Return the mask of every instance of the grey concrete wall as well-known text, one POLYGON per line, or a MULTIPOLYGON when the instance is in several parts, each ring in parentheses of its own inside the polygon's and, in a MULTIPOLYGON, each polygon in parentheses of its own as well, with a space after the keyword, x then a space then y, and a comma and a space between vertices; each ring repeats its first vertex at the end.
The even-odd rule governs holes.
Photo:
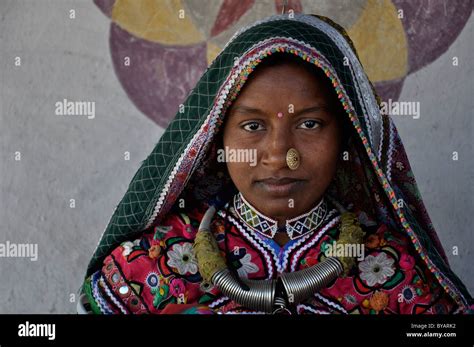
MULTIPOLYGON (((92 252, 115 207, 140 163, 148 154, 164 131, 138 111, 125 94, 113 70, 108 43, 109 21, 91 1, 10 1, 0 0, 0 157, 0 242, 38 243, 38 261, 21 258, 0 258, 0 313, 75 313, 75 303, 71 302, 71 294, 76 293, 92 252), (64 117, 55 115, 54 103, 63 99, 96 101, 96 119, 82 117, 64 117), (76 8, 76 20, 70 20, 67 13, 71 7, 76 8), (14 67, 15 56, 22 58, 21 67, 14 67), (15 152, 21 152, 21 160, 15 161, 15 152), (124 160, 125 151, 130 151, 130 160, 124 160), (70 199, 75 199, 75 208, 70 208, 70 199)), ((468 24, 449 50, 433 63, 407 78, 400 99, 421 101, 422 112, 420 120, 396 119, 429 212, 449 255, 452 266, 472 292, 474 288, 474 272, 470 259, 472 251, 473 173, 472 155, 473 77, 472 56, 473 19, 468 24), (452 68, 451 56, 459 56, 460 67, 452 68), (460 161, 452 162, 451 152, 459 151, 460 161), (450 252, 453 246, 459 246, 459 256, 450 252)))
POLYGON ((109 22, 91 1, 9 1, 0 3, 1 67, 1 173, 0 242, 38 243, 38 261, 33 262, 28 259, 0 258, 0 291, 4 294, 0 300, 0 313, 46 313, 75 312, 75 304, 70 302, 70 294, 76 293, 93 250, 116 205, 124 193, 133 174, 161 136, 163 129, 141 114, 129 100, 119 83, 113 70, 108 45, 109 22), (62 99, 96 101, 96 119, 55 116, 55 103, 62 99), (13 56, 22 56, 21 69, 12 68, 13 56), (77 17, 73 21, 68 18, 70 8, 75 8, 77 17), (21 161, 13 161, 16 150, 22 153, 21 161), (130 161, 123 160, 125 151, 130 151, 130 161), (76 207, 70 209, 70 199, 75 199, 76 207))
POLYGON ((474 270, 471 264, 474 247, 474 235, 472 223, 474 208, 473 198, 474 180, 473 146, 474 86, 474 66, 471 61, 474 50, 474 21, 471 17, 459 37, 444 54, 427 67, 407 77, 399 99, 419 101, 421 112, 420 119, 394 117, 396 125, 400 133, 427 209, 447 254, 452 268, 463 281, 472 295, 474 291, 474 270), (458 57, 459 66, 453 66, 453 57, 458 57), (458 161, 453 160, 453 151, 458 152, 458 161))

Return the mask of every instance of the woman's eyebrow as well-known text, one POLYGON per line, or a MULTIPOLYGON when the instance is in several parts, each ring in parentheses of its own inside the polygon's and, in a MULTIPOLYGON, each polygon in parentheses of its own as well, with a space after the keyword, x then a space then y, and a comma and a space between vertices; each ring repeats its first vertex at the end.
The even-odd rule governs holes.
POLYGON ((297 116, 308 113, 312 113, 324 111, 328 111, 331 109, 325 104, 319 104, 317 105, 316 105, 294 112, 294 116, 297 116))
POLYGON ((231 113, 239 113, 254 114, 265 115, 265 113, 264 111, 257 108, 247 106, 243 105, 236 105, 238 106, 234 106, 231 110, 231 113))

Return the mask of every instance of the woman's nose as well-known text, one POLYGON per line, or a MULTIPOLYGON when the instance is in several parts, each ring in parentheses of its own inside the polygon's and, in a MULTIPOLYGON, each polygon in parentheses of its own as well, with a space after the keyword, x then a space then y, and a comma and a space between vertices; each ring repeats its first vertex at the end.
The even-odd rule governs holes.
POLYGON ((263 142, 263 145, 260 150, 263 151, 261 159, 263 165, 273 166, 273 169, 278 169, 283 168, 287 166, 286 161, 286 155, 288 150, 292 147, 294 142, 292 137, 293 137, 291 129, 283 124, 279 124, 266 131, 265 138, 263 142))

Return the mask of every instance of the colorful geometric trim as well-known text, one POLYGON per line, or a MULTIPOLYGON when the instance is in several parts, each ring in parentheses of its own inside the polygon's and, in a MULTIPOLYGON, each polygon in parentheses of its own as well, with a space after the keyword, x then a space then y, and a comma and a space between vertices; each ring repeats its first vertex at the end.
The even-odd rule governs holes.
POLYGON ((86 296, 89 303, 91 307, 92 313, 97 314, 102 314, 102 312, 100 308, 97 304, 93 295, 92 290, 91 284, 92 278, 94 274, 90 276, 84 281, 83 291, 86 296))
MULTIPOLYGON (((253 230, 267 237, 272 238, 276 235, 278 228, 278 222, 269 217, 265 216, 252 206, 243 196, 240 192, 234 196, 234 208, 244 223, 253 230)), ((293 240, 312 232, 318 228, 324 220, 327 214, 328 209, 324 197, 317 205, 308 212, 293 218, 286 221, 286 232, 289 238, 293 240)))
MULTIPOLYGON (((177 183, 174 179, 174 174, 179 171, 181 175, 189 177, 191 169, 196 167, 196 155, 199 151, 202 156, 212 139, 216 125, 222 124, 223 120, 218 121, 223 115, 225 110, 237 96, 248 77, 264 58, 276 52, 284 52, 298 56, 305 61, 313 64, 322 70, 330 80, 342 105, 360 138, 380 182, 401 224, 409 236, 417 251, 445 290, 450 294, 457 303, 463 306, 467 306, 467 301, 447 277, 442 274, 427 255, 418 238, 407 221, 401 209, 398 205, 398 200, 393 189, 379 165, 377 157, 371 147, 369 141, 362 128, 351 101, 337 75, 327 60, 318 50, 300 41, 285 37, 275 37, 256 44, 237 63, 228 78, 221 88, 214 105, 206 120, 194 137, 196 144, 192 140, 188 145, 189 150, 185 150, 180 159, 185 164, 178 169, 176 165, 174 170, 160 196, 159 202, 155 207, 154 212, 147 225, 151 225, 160 211, 169 210, 163 207, 163 201, 171 205, 174 201, 170 196, 165 200, 167 188, 177 183)), ((183 189, 183 184, 178 187, 174 187, 173 191, 183 189)))
POLYGON ((135 290, 125 278, 121 270, 117 265, 113 255, 111 255, 106 260, 103 267, 103 276, 105 281, 109 288, 110 292, 117 293, 118 297, 113 300, 114 304, 116 301, 120 304, 116 306, 122 311, 126 309, 126 311, 135 314, 145 314, 150 312, 140 295, 135 292, 135 290))
POLYGON ((99 271, 95 273, 94 273, 91 278, 91 283, 92 293, 94 300, 102 313, 105 314, 112 314, 114 313, 113 309, 109 306, 106 300, 102 297, 100 293, 99 284, 100 273, 99 271))

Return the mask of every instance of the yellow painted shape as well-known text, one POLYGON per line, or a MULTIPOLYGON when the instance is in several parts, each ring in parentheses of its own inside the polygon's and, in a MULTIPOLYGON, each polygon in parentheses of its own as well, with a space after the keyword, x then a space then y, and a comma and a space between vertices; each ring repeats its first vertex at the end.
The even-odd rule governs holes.
POLYGON ((349 35, 353 41, 358 53, 359 57, 370 80, 374 82, 397 79, 405 76, 408 70, 408 47, 405 32, 401 21, 398 17, 398 11, 390 0, 368 0, 365 8, 361 15, 353 27, 348 30, 349 35))
POLYGON ((208 65, 215 59, 220 52, 221 52, 222 48, 215 44, 211 41, 208 41, 207 44, 207 61, 208 65))
POLYGON ((191 19, 191 14, 184 7, 180 0, 117 0, 113 6, 112 15, 112 20, 125 30, 138 37, 149 41, 172 45, 189 45, 205 41, 204 35, 198 30, 191 19))

